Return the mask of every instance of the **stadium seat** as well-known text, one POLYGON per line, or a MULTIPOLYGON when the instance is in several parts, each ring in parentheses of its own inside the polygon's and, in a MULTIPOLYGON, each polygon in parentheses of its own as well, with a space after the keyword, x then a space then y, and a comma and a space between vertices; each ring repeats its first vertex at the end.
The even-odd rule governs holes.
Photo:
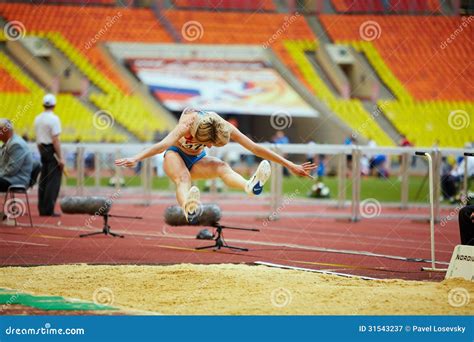
POLYGON ((346 13, 379 13, 391 11, 397 13, 427 13, 425 12, 434 13, 440 13, 440 5, 439 0, 390 0, 386 1, 382 0, 332 0, 332 4, 337 12, 346 13))
POLYGON ((351 128, 355 136, 362 136, 373 139, 379 146, 393 146, 394 142, 378 124, 370 114, 364 108, 359 100, 344 100, 336 98, 321 79, 305 56, 305 51, 315 51, 317 47, 316 43, 309 41, 286 41, 285 46, 296 63, 295 67, 297 74, 304 78, 312 91, 319 98, 326 103, 331 110, 344 122, 351 128))
POLYGON ((275 11, 275 6, 272 0, 174 0, 173 3, 177 8, 202 9, 225 10, 257 11, 259 10, 266 11, 275 11))
POLYGON ((371 42, 382 57, 386 64, 413 97, 418 100, 468 100, 473 97, 465 90, 471 88, 470 81, 474 76, 474 68, 464 69, 471 61, 472 55, 467 47, 471 45, 473 29, 459 17, 409 16, 377 16, 353 15, 349 16, 335 15, 321 15, 320 18, 330 37, 335 41, 363 41, 359 32, 361 25, 370 21, 375 21, 379 27, 380 37, 371 42), (464 33, 458 32, 455 39, 445 49, 442 45, 457 29, 466 31, 464 33))
MULTIPOLYGON (((17 132, 21 135, 26 135, 30 138, 34 138, 34 133, 33 124, 35 116, 43 110, 41 103, 45 92, 4 54, 0 52, 0 64, 3 70, 8 76, 12 83, 22 87, 21 91, 14 89, 8 89, 0 91, 0 103, 2 103, 2 111, 13 123, 17 132)), ((78 140, 96 142, 102 141, 106 136, 118 142, 122 141, 126 141, 126 136, 115 131, 113 127, 102 130, 98 129, 92 125, 93 115, 74 96, 67 94, 58 94, 58 104, 55 110, 62 122, 63 130, 61 137, 62 141, 71 142, 78 140)))
MULTIPOLYGON (((152 11, 148 9, 137 9, 106 7, 85 7, 49 5, 45 6, 35 6, 20 4, 0 4, 0 16, 10 20, 20 20, 27 29, 27 35, 47 38, 75 64, 78 69, 88 77, 90 81, 102 91, 105 95, 91 97, 92 102, 104 110, 119 113, 115 119, 142 141, 149 141, 152 137, 152 130, 163 130, 163 121, 142 103, 139 97, 132 95, 133 91, 110 64, 97 44, 101 42, 113 41, 128 42, 171 42, 171 38, 156 19, 152 11), (146 135, 135 126, 127 126, 130 120, 124 118, 124 109, 128 109, 136 120, 148 123, 146 135), (100 107, 102 106, 114 104, 112 108, 100 107)), ((99 136, 93 135, 94 141, 101 140, 103 135, 99 136)), ((114 140, 123 140, 124 136, 115 136, 114 140)), ((76 135, 75 130, 70 136, 76 135)), ((92 113, 89 113, 89 123, 92 113)))

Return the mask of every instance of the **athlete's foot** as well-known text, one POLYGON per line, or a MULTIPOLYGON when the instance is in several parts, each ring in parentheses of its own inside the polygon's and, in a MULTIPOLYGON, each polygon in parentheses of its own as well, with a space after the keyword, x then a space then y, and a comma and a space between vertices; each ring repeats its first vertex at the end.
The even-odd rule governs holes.
POLYGON ((186 202, 184 206, 184 212, 187 222, 192 225, 197 224, 199 216, 201 215, 202 210, 201 212, 200 191, 196 186, 192 186, 189 191, 187 197, 186 202))
POLYGON ((247 183, 245 190, 248 194, 258 195, 262 193, 264 184, 269 178, 271 174, 271 170, 270 163, 264 159, 259 165, 256 171, 247 183))

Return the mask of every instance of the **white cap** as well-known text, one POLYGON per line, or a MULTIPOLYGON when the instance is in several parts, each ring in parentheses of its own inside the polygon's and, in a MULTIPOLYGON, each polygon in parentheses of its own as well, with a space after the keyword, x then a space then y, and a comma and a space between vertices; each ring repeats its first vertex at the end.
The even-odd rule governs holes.
POLYGON ((51 106, 55 106, 56 104, 56 99, 54 95, 52 94, 48 94, 44 96, 43 101, 43 105, 50 107, 51 106))

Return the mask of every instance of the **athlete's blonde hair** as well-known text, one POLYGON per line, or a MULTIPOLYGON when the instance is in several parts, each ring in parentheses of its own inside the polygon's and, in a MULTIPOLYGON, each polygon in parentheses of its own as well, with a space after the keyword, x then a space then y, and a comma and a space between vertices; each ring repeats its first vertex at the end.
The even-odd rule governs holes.
POLYGON ((191 133, 195 140, 201 143, 207 143, 211 142, 213 145, 218 147, 226 145, 230 139, 230 132, 231 132, 229 124, 216 113, 214 112, 207 112, 203 115, 199 115, 196 119, 191 127, 191 133))

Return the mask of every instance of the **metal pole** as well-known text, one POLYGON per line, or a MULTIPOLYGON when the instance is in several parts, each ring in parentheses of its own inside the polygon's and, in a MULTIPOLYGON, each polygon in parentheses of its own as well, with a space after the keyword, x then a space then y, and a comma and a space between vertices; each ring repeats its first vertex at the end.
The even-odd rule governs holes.
MULTIPOLYGON (((423 155, 427 158, 428 162, 429 174, 429 188, 430 210, 430 233, 431 255, 431 268, 427 267, 423 267, 422 270, 431 271, 446 271, 446 269, 440 269, 436 268, 435 251, 435 232, 434 228, 435 220, 435 200, 434 195, 435 197, 434 184, 434 167, 432 158, 430 154, 425 152, 416 152, 416 155, 423 155)), ((435 154, 437 151, 434 151, 435 154)))
MULTIPOLYGON (((120 191, 121 187, 120 181, 122 172, 121 168, 114 164, 114 169, 115 185, 115 190, 116 192, 120 191)), ((120 150, 121 149, 117 149, 115 153, 115 159, 119 159, 121 155, 120 150)))
MULTIPOLYGON (((280 205, 282 198, 281 199, 282 193, 282 180, 283 170, 282 166, 276 163, 271 162, 271 185, 270 206, 270 210, 269 217, 272 217, 272 219, 278 219, 276 214, 280 205)), ((270 147, 275 153, 279 153, 278 149, 274 146, 270 147)))
POLYGON ((401 156, 401 165, 400 169, 401 175, 401 209, 407 209, 408 207, 409 182, 408 171, 408 164, 409 164, 408 160, 409 158, 408 153, 403 153, 401 156))
POLYGON ((361 195, 361 166, 362 152, 360 148, 361 147, 357 147, 357 164, 356 185, 356 198, 357 202, 356 207, 357 207, 356 216, 358 222, 360 219, 360 212, 359 207, 360 209, 361 195))
POLYGON ((342 153, 338 155, 338 199, 337 208, 344 208, 345 204, 346 190, 346 182, 347 162, 346 154, 342 153))
POLYGON ((101 156, 100 152, 96 151, 94 154, 94 161, 95 171, 94 175, 95 179, 95 186, 97 192, 100 188, 100 182, 101 164, 100 166, 101 160, 101 156))
MULTIPOLYGON (((68 178, 64 172, 62 174, 61 180, 61 184, 59 196, 60 197, 62 198, 64 196, 65 190, 67 187, 67 178, 68 178)), ((62 148, 62 152, 65 160, 68 153, 68 151, 62 148)), ((64 165, 65 171, 67 166, 67 161, 65 167, 64 165)))
POLYGON ((360 207, 359 209, 360 203, 360 152, 357 147, 354 147, 352 151, 352 204, 351 202, 352 210, 351 221, 356 222, 360 220, 359 213, 360 207))
POLYGON ((77 152, 76 157, 77 181, 76 179, 76 191, 77 195, 81 196, 84 195, 84 152, 85 148, 81 146, 78 146, 76 152, 77 152))
POLYGON ((440 223, 440 207, 441 185, 441 164, 442 162, 441 153, 437 148, 433 153, 435 157, 433 163, 433 184, 434 199, 433 197, 434 205, 434 219, 436 223, 440 223))
POLYGON ((430 209, 430 232, 431 254, 431 261, 432 269, 435 269, 435 248, 434 227, 434 217, 435 213, 434 208, 434 191, 433 186, 434 188, 433 177, 433 165, 432 158, 430 154, 426 153, 425 155, 428 160, 429 174, 429 187, 430 209))
POLYGON ((143 161, 142 170, 142 182, 144 198, 144 205, 148 207, 151 203, 151 199, 152 177, 152 159, 148 158, 143 161))
MULTIPOLYGON (((218 193, 217 188, 217 180, 218 179, 214 178, 212 180, 211 178, 209 191, 210 193, 212 198, 214 199, 216 198, 218 193)), ((209 149, 208 151, 210 156, 211 156, 215 157, 217 153, 216 154, 217 149, 209 149)))

